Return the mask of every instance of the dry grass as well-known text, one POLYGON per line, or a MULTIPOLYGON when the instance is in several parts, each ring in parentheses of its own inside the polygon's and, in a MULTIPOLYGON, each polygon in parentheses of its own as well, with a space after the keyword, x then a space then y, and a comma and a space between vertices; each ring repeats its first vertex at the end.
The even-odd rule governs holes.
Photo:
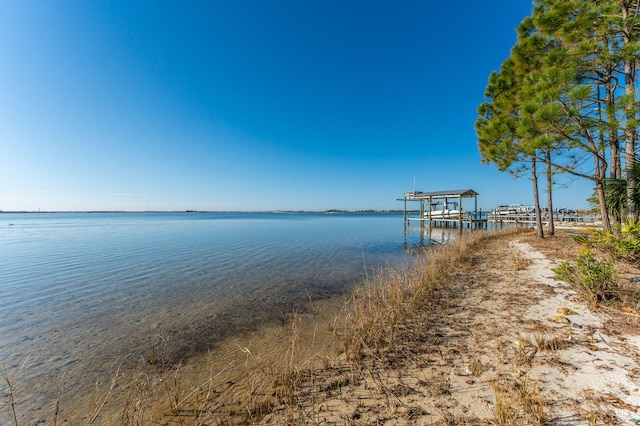
POLYGON ((416 313, 434 303, 438 297, 437 290, 445 287, 454 273, 458 273, 473 265, 474 253, 491 234, 478 232, 457 240, 447 245, 437 246, 429 250, 427 255, 419 258, 413 266, 400 271, 392 270, 383 271, 355 291, 345 308, 347 313, 345 317, 344 328, 340 334, 348 359, 355 360, 369 353, 379 356, 384 356, 386 349, 398 341, 410 320, 416 317, 416 313))
POLYGON ((494 384, 496 403, 495 407, 497 424, 504 426, 531 425, 541 426, 547 424, 547 420, 545 410, 546 402, 540 396, 540 388, 538 384, 533 384, 527 374, 521 379, 517 379, 505 377, 499 378, 494 384))
MULTIPOLYGON (((403 340, 415 338, 421 342, 425 336, 411 336, 412 323, 417 313, 435 302, 435 291, 446 284, 451 275, 473 263, 473 253, 488 235, 482 231, 448 245, 434 247, 413 266, 404 269, 380 271, 354 292, 336 318, 325 318, 325 322, 342 349, 342 354, 324 354, 321 358, 307 359, 300 358, 300 347, 309 343, 300 341, 301 317, 296 311, 287 315, 280 332, 283 347, 276 359, 267 357, 248 346, 238 346, 236 352, 244 358, 244 363, 237 362, 220 367, 211 365, 204 377, 200 371, 198 382, 186 375, 182 364, 175 364, 167 357, 166 340, 160 336, 151 344, 148 359, 141 360, 139 367, 127 377, 118 370, 103 388, 96 387, 91 407, 80 422, 89 425, 98 422, 104 424, 144 425, 160 421, 167 424, 214 424, 219 425, 254 424, 273 415, 291 425, 313 423, 318 414, 314 401, 321 401, 329 395, 339 394, 346 388, 366 381, 387 397, 386 405, 390 407, 397 402, 397 395, 409 391, 406 387, 398 386, 391 388, 386 385, 386 376, 392 373, 394 361, 413 359, 409 345, 402 345, 403 340), (104 413, 108 401, 121 407, 116 412, 104 413), (122 392, 117 396, 113 393, 116 386, 122 392), (407 350, 394 350, 399 345, 407 350)), ((15 404, 14 383, 16 379, 4 374, 9 390, 7 403, 15 426, 20 426, 15 404)), ((446 378, 438 376, 429 379, 436 394, 447 395, 449 384, 446 378)), ((367 415, 362 408, 351 413, 351 421, 364 421, 367 415)), ((58 400, 52 422, 58 422, 58 400)))
POLYGON ((547 236, 543 239, 537 238, 534 234, 521 237, 522 241, 530 245, 550 259, 561 261, 574 261, 576 257, 580 254, 581 246, 575 243, 574 236, 580 234, 580 231, 562 232, 564 231, 556 231, 554 236, 547 236))
MULTIPOLYGON (((435 416, 439 419, 428 424, 547 424, 546 403, 539 385, 532 382, 526 372, 517 376, 495 375, 490 381, 493 387, 493 418, 489 421, 452 413, 446 402, 459 384, 453 382, 451 375, 432 367, 442 365, 449 369, 459 368, 452 364, 461 358, 459 351, 434 325, 433 318, 444 320, 460 310, 455 299, 465 298, 459 287, 476 265, 482 249, 491 240, 511 238, 518 230, 512 229, 495 233, 481 232, 473 233, 450 244, 435 247, 406 269, 378 271, 353 293, 338 313, 320 315, 312 327, 321 327, 333 340, 326 351, 309 354, 304 350, 316 343, 316 333, 305 333, 310 327, 299 311, 286 314, 281 328, 274 333, 282 347, 270 356, 262 352, 258 345, 229 343, 228 352, 235 354, 231 362, 212 355, 195 371, 192 365, 175 364, 163 357, 162 344, 154 345, 149 360, 145 360, 135 372, 126 377, 120 375, 97 395, 94 411, 82 423, 90 424, 99 420, 103 424, 142 425, 146 424, 241 425, 265 424, 294 425, 332 423, 350 425, 377 424, 397 418, 399 424, 409 424, 422 416, 435 416), (439 403, 436 412, 429 413, 418 404, 407 403, 415 395, 426 395, 439 403), (420 377, 402 377, 404 364, 416 367, 420 377), (104 403, 111 396, 118 408, 107 416, 104 412, 104 403), (122 390, 117 399, 113 394, 114 386, 122 390)), ((515 346, 496 347, 500 353, 495 364, 510 364, 521 371, 536 362, 552 362, 559 349, 568 343, 541 328, 525 334, 524 328, 515 346)), ((476 381, 496 370, 496 366, 473 358, 468 362, 467 385, 477 385, 476 381)), ((487 262, 498 268, 505 267, 500 262, 508 262, 510 273, 515 274, 527 267, 530 260, 514 255, 511 259, 497 258, 487 262)), ((462 336, 465 332, 465 323, 451 325, 462 336)), ((477 272, 487 279, 494 272, 488 269, 477 272)), ((470 315, 482 315, 481 300, 474 304, 480 307, 470 315)), ((545 250, 558 250, 552 243, 540 242, 549 246, 545 250)), ((14 407, 12 394, 7 408, 14 407)), ((483 339, 490 340, 495 336, 486 335, 483 339)))

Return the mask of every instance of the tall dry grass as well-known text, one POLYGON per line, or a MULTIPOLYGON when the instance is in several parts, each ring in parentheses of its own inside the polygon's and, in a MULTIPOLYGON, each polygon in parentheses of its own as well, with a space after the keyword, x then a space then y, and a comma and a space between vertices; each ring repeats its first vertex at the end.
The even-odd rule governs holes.
MULTIPOLYGON (((80 424, 110 424, 133 425, 156 424, 233 425, 256 424, 267 416, 281 416, 287 424, 312 424, 317 421, 315 407, 326 393, 340 393, 341 388, 363 375, 360 360, 371 354, 378 359, 384 358, 386 350, 406 334, 412 320, 424 309, 437 302, 438 293, 457 272, 473 266, 474 254, 481 249, 486 240, 500 234, 519 232, 515 227, 506 230, 473 232, 445 245, 435 246, 416 258, 414 264, 398 269, 390 268, 373 273, 347 300, 337 316, 322 318, 323 325, 332 331, 337 344, 327 346, 340 349, 340 353, 315 354, 312 360, 301 357, 301 349, 310 343, 301 338, 302 316, 297 312, 289 313, 280 333, 282 347, 275 358, 258 353, 249 346, 237 346, 235 360, 221 366, 215 364, 215 355, 211 354, 211 364, 202 370, 202 376, 186 378, 182 364, 163 359, 163 351, 154 349, 139 369, 126 375, 118 371, 80 424), (126 390, 119 401, 108 401, 115 386, 126 390), (112 408, 108 416, 104 413, 106 405, 112 408)), ((16 412, 14 384, 5 372, 9 387, 8 397, 0 406, 11 412, 14 426, 20 426, 16 412)), ((63 422, 57 407, 54 422, 63 422)))
POLYGON ((340 334, 348 359, 356 360, 369 351, 380 356, 405 328, 409 319, 415 317, 417 312, 435 302, 436 290, 445 286, 454 274, 473 264, 474 253, 479 250, 487 239, 502 234, 509 234, 523 231, 517 228, 512 228, 505 230, 475 232, 464 236, 449 244, 435 246, 428 249, 425 255, 418 257, 413 265, 399 269, 386 269, 368 278, 366 283, 355 290, 345 307, 346 312, 343 330, 340 334))

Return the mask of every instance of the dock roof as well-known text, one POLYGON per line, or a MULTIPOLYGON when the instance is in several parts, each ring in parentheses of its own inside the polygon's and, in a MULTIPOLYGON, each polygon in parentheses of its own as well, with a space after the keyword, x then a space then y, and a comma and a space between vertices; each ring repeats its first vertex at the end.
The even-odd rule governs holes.
POLYGON ((464 189, 460 190, 449 190, 443 191, 425 192, 419 191, 405 192, 405 198, 410 199, 416 199, 439 198, 470 198, 477 197, 479 194, 472 189, 464 189))

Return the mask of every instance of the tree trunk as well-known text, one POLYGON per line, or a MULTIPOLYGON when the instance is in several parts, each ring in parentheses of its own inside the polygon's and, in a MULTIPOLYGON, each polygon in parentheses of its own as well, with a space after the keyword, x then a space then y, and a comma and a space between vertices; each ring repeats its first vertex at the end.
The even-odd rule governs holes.
MULTIPOLYGON (((542 223, 542 218, 540 206, 538 188, 537 176, 536 163, 536 159, 534 155, 532 158, 532 177, 533 185, 534 203, 536 211, 536 220, 537 238, 544 238, 544 233, 542 223)), ((552 214, 552 212, 549 213, 552 214)))
MULTIPOLYGON (((553 180, 550 151, 546 149, 545 154, 547 181, 547 199, 548 203, 549 219, 547 231, 549 235, 553 236, 555 234, 555 230, 553 213, 552 190, 553 184, 553 180)), ((538 210, 538 207, 535 209, 538 210)))
POLYGON ((609 126, 608 139, 610 150, 610 167, 609 169, 610 177, 614 179, 620 179, 622 176, 622 172, 620 152, 620 143, 618 135, 618 127, 615 115, 615 86, 611 81, 611 76, 608 76, 608 80, 605 86, 606 93, 606 97, 605 101, 607 108, 606 107, 607 122, 609 126))
POLYGON ((604 185, 602 180, 598 180, 596 183, 596 191, 598 198, 600 206, 603 229, 606 232, 611 232, 611 224, 609 218, 608 212, 607 211, 605 195, 604 190, 604 185))
MULTIPOLYGON (((624 132, 625 140, 626 173, 627 187, 627 215, 637 220, 638 214, 635 204, 631 202, 633 198, 634 189, 636 185, 635 177, 632 171, 635 164, 635 148, 636 126, 637 125, 635 105, 635 88, 636 58, 624 58, 624 64, 625 86, 625 94, 631 98, 626 101, 625 112, 626 123, 624 132)), ((622 1, 622 13, 623 23, 622 28, 623 38, 625 45, 632 43, 632 39, 631 35, 633 30, 631 20, 629 16, 631 2, 626 1, 622 1)))
MULTIPOLYGON (((632 202, 636 183, 635 177, 632 171, 635 166, 635 151, 636 123, 634 101, 629 103, 625 110, 626 117, 625 136, 626 177, 627 183, 627 215, 637 220, 638 213, 635 204, 632 202)), ((635 74, 635 61, 627 60, 625 63, 625 78, 626 82, 625 86, 627 93, 634 98, 635 74)))

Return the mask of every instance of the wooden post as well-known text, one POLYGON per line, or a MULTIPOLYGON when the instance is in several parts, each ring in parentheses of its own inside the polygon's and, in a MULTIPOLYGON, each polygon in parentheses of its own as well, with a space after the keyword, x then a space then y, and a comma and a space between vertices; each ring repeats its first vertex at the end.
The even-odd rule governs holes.
POLYGON ((404 218, 405 224, 407 221, 407 202, 406 193, 403 198, 404 198, 404 218))

